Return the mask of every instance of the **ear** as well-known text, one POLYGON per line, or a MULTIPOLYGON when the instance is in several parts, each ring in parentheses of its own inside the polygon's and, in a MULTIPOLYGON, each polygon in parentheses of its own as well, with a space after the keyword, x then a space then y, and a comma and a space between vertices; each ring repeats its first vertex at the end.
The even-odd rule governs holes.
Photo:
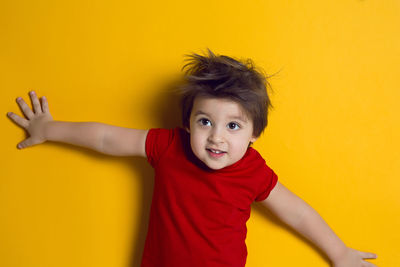
POLYGON ((258 138, 253 136, 250 140, 251 143, 254 143, 258 138))
POLYGON ((185 127, 185 130, 189 133, 190 133, 190 129, 187 127, 185 127))

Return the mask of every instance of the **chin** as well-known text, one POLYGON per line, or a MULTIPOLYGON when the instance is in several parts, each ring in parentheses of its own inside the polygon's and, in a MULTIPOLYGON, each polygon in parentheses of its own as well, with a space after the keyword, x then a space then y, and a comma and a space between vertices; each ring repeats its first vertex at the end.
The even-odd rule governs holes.
POLYGON ((210 169, 215 170, 219 170, 225 167, 226 166, 221 166, 215 167, 207 165, 210 169))
POLYGON ((224 169, 222 168, 226 167, 226 164, 208 164, 205 162, 204 162, 210 169, 215 170, 224 169))
POLYGON ((223 166, 219 164, 212 164, 212 163, 210 164, 209 162, 205 161, 202 160, 203 163, 209 168, 213 170, 218 170, 223 168, 225 166, 223 166))

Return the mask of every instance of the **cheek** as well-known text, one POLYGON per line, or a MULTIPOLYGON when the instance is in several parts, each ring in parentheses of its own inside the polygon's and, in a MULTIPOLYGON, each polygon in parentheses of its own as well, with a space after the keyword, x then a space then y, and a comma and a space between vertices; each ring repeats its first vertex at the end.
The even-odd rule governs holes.
POLYGON ((199 151, 203 146, 202 136, 198 133, 192 133, 191 136, 191 145, 192 149, 195 153, 199 151))
POLYGON ((246 137, 243 136, 242 138, 232 139, 231 140, 231 144, 230 146, 234 151, 237 156, 243 156, 247 150, 249 142, 248 144, 246 137))

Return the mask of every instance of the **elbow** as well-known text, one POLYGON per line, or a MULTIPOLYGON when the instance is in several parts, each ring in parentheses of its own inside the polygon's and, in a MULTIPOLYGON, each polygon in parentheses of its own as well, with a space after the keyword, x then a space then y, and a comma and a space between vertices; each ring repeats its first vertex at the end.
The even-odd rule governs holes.
POLYGON ((104 125, 101 123, 97 123, 97 129, 96 131, 97 135, 95 139, 95 150, 101 153, 106 154, 105 145, 105 135, 106 133, 104 125))

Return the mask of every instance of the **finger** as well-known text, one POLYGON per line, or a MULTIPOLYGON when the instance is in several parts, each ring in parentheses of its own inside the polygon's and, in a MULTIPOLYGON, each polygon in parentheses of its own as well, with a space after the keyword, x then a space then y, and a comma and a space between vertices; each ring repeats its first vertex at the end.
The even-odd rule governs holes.
POLYGON ((17 147, 19 149, 23 149, 33 145, 33 141, 32 138, 28 138, 18 144, 17 147))
POLYGON ((34 115, 34 114, 27 104, 26 105, 25 101, 20 97, 17 98, 17 103, 18 103, 22 111, 28 119, 31 119, 34 115))
POLYGON ((45 113, 49 113, 49 109, 47 99, 44 95, 41 99, 42 101, 42 111, 45 113))
POLYGON ((12 119, 17 125, 25 129, 27 128, 29 124, 28 120, 25 120, 27 119, 21 117, 14 113, 10 112, 6 114, 8 115, 8 117, 12 119))
POLYGON ((29 92, 31 99, 33 108, 35 113, 37 114, 42 113, 42 111, 40 103, 37 97, 35 92, 34 91, 30 91, 30 94, 29 92))
POLYGON ((363 264, 363 266, 368 267, 375 267, 377 266, 369 262, 364 261, 363 264))
POLYGON ((362 258, 365 259, 373 259, 377 258, 377 255, 373 253, 365 252, 360 252, 362 258))

